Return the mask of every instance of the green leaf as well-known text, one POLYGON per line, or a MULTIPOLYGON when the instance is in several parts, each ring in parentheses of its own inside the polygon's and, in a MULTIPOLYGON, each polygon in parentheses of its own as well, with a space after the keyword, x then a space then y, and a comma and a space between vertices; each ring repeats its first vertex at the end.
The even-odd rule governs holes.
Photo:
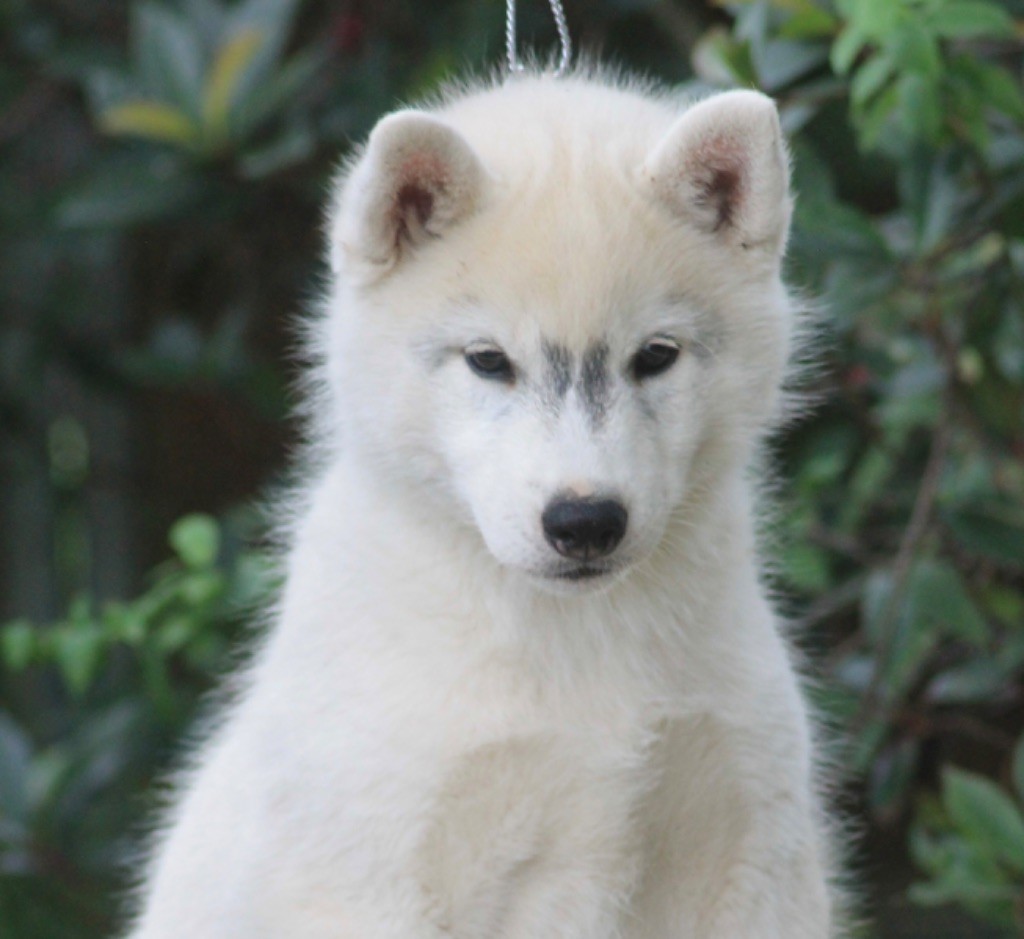
POLYGON ((1008 506, 1002 507, 994 503, 987 503, 960 508, 942 513, 945 521, 959 542, 966 548, 976 553, 1018 568, 1024 566, 1024 524, 1020 511, 1008 506))
POLYGON ((954 230, 958 208, 963 197, 962 183, 947 157, 936 155, 929 147, 919 146, 908 154, 900 169, 899 182, 906 213, 910 216, 915 232, 915 249, 918 255, 926 255, 954 230))
POLYGON ((983 586, 981 594, 985 610, 988 614, 1003 624, 1013 629, 1019 629, 1024 622, 1024 593, 1011 587, 994 583, 990 583, 983 586))
POLYGON ((761 0, 755 0, 737 9, 733 32, 738 38, 748 42, 753 46, 767 41, 770 27, 770 4, 761 0))
POLYGON ((209 0, 178 0, 183 15, 188 22, 191 29, 205 48, 210 49, 216 45, 225 31, 229 9, 225 9, 220 3, 209 0))
POLYGON ((820 45, 780 40, 773 40, 755 47, 752 51, 752 57, 755 69, 760 80, 758 85, 770 93, 776 93, 800 78, 819 69, 828 62, 828 54, 826 49, 820 45))
POLYGON ((244 136, 259 128, 263 124, 294 104, 295 99, 306 89, 316 74, 325 65, 325 57, 318 52, 297 55, 258 88, 258 92, 244 97, 238 104, 238 128, 240 135, 244 136))
POLYGON ((900 115, 903 128, 914 139, 930 144, 935 144, 940 136, 943 124, 943 114, 939 86, 934 75, 927 75, 921 72, 909 72, 902 75, 895 86, 899 89, 900 115))
POLYGON ((1010 884, 1002 884, 978 880, 956 878, 958 879, 935 883, 915 884, 908 890, 908 895, 912 902, 924 906, 934 906, 950 904, 958 904, 969 905, 975 903, 1012 902, 1018 889, 1010 884))
POLYGON ((0 632, 0 651, 5 665, 12 671, 19 671, 25 668, 31 662, 36 650, 36 628, 26 620, 19 620, 6 625, 0 632))
POLYGON ((900 93, 898 85, 893 83, 869 103, 865 106, 863 114, 858 123, 857 127, 860 143, 863 149, 868 150, 875 149, 890 126, 891 121, 900 103, 900 93))
MULTIPOLYGON (((915 885, 910 892, 912 902, 926 905, 957 904, 965 907, 976 916, 1003 925, 1011 925, 1014 919, 1014 900, 1018 890, 1005 866, 982 850, 958 831, 940 838, 927 837, 917 825, 911 841, 914 860, 933 876, 932 883, 915 885)), ((920 817, 928 816, 928 803, 924 801, 920 817)), ((933 823, 945 826, 947 819, 933 819, 933 823)))
POLYGON ((134 136, 160 143, 166 143, 188 148, 194 147, 199 139, 199 128, 186 113, 169 105, 151 101, 130 101, 107 109, 100 114, 98 121, 100 129, 106 133, 119 136, 134 136))
POLYGON ((887 720, 876 718, 871 718, 856 737, 850 753, 850 760, 854 771, 859 775, 867 774, 877 755, 879 749, 890 733, 889 725, 887 720))
POLYGON ((934 876, 949 866, 953 849, 950 838, 937 836, 930 832, 926 824, 922 824, 921 816, 926 816, 935 808, 925 801, 918 813, 919 821, 913 825, 909 833, 908 846, 912 860, 919 867, 934 876))
POLYGON ((998 858, 1024 873, 1024 820, 1019 809, 1008 796, 991 781, 981 776, 950 767, 943 775, 943 803, 956 827, 977 847, 993 858, 998 858))
POLYGON ((923 663, 946 635, 960 636, 980 645, 988 638, 987 624, 969 597, 957 571, 945 561, 923 557, 913 565, 907 577, 898 608, 893 607, 893 577, 889 571, 876 570, 867 578, 862 599, 862 621, 865 634, 876 647, 887 646, 887 658, 877 666, 882 668, 888 694, 894 698, 903 693, 916 678, 923 663))
POLYGON ((942 61, 935 35, 916 17, 907 17, 893 34, 887 37, 886 46, 893 60, 899 63, 902 73, 918 73, 929 79, 937 79, 942 73, 942 61))
POLYGON ((235 37, 247 31, 255 30, 259 32, 263 40, 248 66, 241 75, 234 100, 235 104, 257 101, 262 94, 287 44, 295 16, 301 0, 245 0, 232 9, 229 16, 227 34, 235 37))
POLYGON ((199 609, 208 606, 220 597, 225 588, 225 579, 223 573, 217 570, 202 569, 190 573, 183 581, 181 585, 181 596, 188 606, 195 609, 199 609))
POLYGON ((147 90, 161 101, 176 105, 181 110, 195 115, 201 91, 204 67, 201 42, 190 26, 189 22, 176 12, 164 6, 153 3, 140 3, 132 8, 132 37, 136 72, 143 78, 147 90))
POLYGON ((887 54, 880 54, 875 56, 856 71, 850 85, 850 92, 851 102, 857 107, 862 107, 883 88, 895 71, 894 61, 887 54))
POLYGON ((1018 121, 1024 121, 1024 93, 1019 80, 998 64, 977 59, 971 60, 976 70, 976 75, 987 103, 991 107, 1018 121))
POLYGON ((693 64, 696 74, 706 81, 722 85, 753 86, 757 84, 757 78, 751 57, 750 43, 739 41, 724 29, 711 29, 695 45, 692 56, 693 64))
POLYGON ((839 27, 839 20, 829 12, 819 7, 810 4, 787 19, 778 30, 778 34, 781 38, 803 40, 824 38, 833 36, 839 27))
MULTIPOLYGON (((887 686, 894 698, 904 693, 916 678, 922 665, 938 644, 942 637, 940 625, 929 606, 929 590, 934 587, 936 573, 934 562, 924 559, 915 564, 908 575, 901 607, 891 622, 881 619, 871 624, 871 633, 884 642, 883 629, 888 626, 893 632, 889 639, 888 654, 884 671, 887 686)), ((876 616, 888 612, 888 604, 875 612, 876 616)))
POLYGON ((866 511, 883 488, 894 470, 893 458, 886 448, 879 446, 873 446, 864 453, 849 478, 846 487, 846 498, 841 509, 841 526, 843 530, 850 531, 854 530, 866 511))
POLYGON ((146 622, 137 609, 137 604, 128 604, 112 603, 104 609, 102 619, 104 633, 108 640, 136 646, 140 644, 146 635, 146 622))
POLYGON ((867 44, 868 38, 862 31, 849 23, 839 35, 833 44, 830 53, 830 63, 834 72, 839 75, 844 75, 848 73, 861 50, 867 44))
POLYGON ((243 0, 230 9, 227 29, 232 36, 249 29, 258 29, 266 38, 266 49, 272 57, 278 55, 287 42, 296 15, 303 0, 243 0))
POLYGON ((796 589, 806 593, 817 593, 825 589, 830 585, 832 577, 827 555, 820 549, 808 544, 797 544, 787 549, 783 555, 784 573, 786 581, 796 589))
POLYGON ((156 638, 156 648, 165 655, 176 652, 186 646, 195 634, 197 623, 192 617, 183 615, 169 617, 159 628, 156 638))
POLYGON ((958 571, 948 562, 940 560, 925 560, 916 565, 911 577, 909 601, 912 605, 912 615, 918 619, 923 627, 941 629, 948 634, 983 647, 989 638, 989 630, 986 620, 970 596, 958 571))
POLYGON ((989 657, 980 657, 959 665, 946 669, 934 677, 928 685, 925 696, 930 701, 945 705, 956 704, 993 704, 1011 686, 1013 670, 1002 668, 989 657))
POLYGON ((930 24, 940 37, 958 39, 978 37, 1009 38, 1015 35, 1014 22, 1012 16, 1005 10, 995 4, 978 0, 957 0, 957 2, 945 2, 935 8, 930 20, 930 24))
POLYGON ((245 72, 252 63, 264 41, 263 35, 256 29, 247 29, 232 37, 219 51, 207 80, 202 99, 202 112, 204 129, 213 143, 218 144, 226 139, 228 135, 230 112, 245 72))
POLYGON ((67 746, 58 743, 35 753, 26 780, 27 799, 31 808, 40 813, 51 813, 62 792, 73 778, 75 767, 67 746))
POLYGON ((876 569, 869 574, 865 581, 861 604, 861 626, 865 634, 873 644, 879 644, 882 639, 880 628, 884 614, 888 612, 893 588, 892 572, 887 569, 876 569))
POLYGON ((72 694, 78 697, 82 696, 89 688, 101 663, 103 644, 102 636, 92 624, 73 622, 62 628, 54 637, 56 661, 72 694))
POLYGON ((219 552, 220 534, 216 521, 207 515, 193 514, 180 519, 172 526, 169 537, 170 544, 185 565, 194 569, 202 569, 212 566, 219 552))
POLYGON ((891 34, 905 14, 905 3, 892 0, 846 0, 838 5, 840 13, 846 16, 852 24, 870 39, 874 40, 891 34))
POLYGON ((925 363, 916 363, 898 368, 893 381, 889 383, 889 396, 882 399, 877 409, 877 415, 888 440, 895 445, 902 445, 909 433, 924 428, 931 428, 940 417, 940 404, 934 388, 938 385, 938 375, 925 363))

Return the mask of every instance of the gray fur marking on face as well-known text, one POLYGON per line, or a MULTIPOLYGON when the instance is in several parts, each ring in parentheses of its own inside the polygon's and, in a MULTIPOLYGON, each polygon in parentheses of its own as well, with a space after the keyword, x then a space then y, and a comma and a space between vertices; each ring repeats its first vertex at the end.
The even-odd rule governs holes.
POLYGON ((589 346, 584 355, 577 390, 580 399, 595 425, 600 423, 606 414, 610 389, 610 378, 608 368, 609 347, 606 342, 598 341, 589 346))
POLYGON ((544 385, 545 390, 553 408, 557 409, 566 396, 572 384, 573 368, 572 356, 567 347, 544 340, 542 347, 547 367, 544 385))
POLYGON ((611 386, 611 378, 608 366, 610 351, 608 344, 603 341, 595 341, 584 352, 582 358, 574 354, 564 345, 544 340, 542 346, 546 367, 543 385, 545 399, 553 410, 557 411, 571 389, 575 389, 577 398, 595 426, 601 423, 606 415, 611 386))

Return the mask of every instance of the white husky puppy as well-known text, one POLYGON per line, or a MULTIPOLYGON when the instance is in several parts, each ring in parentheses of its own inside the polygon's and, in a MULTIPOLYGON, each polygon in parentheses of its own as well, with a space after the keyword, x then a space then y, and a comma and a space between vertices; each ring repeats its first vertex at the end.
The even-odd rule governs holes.
POLYGON ((386 116, 341 180, 331 214, 332 284, 313 328, 319 361, 315 402, 319 460, 301 496, 276 623, 217 730, 200 750, 154 855, 133 937, 140 939, 825 939, 835 935, 828 882, 828 847, 814 789, 810 723, 787 650, 761 582, 751 469, 762 437, 777 416, 795 317, 779 274, 790 215, 786 153, 774 104, 754 91, 725 92, 688 107, 627 83, 579 74, 558 79, 534 74, 451 94, 439 106, 386 116))

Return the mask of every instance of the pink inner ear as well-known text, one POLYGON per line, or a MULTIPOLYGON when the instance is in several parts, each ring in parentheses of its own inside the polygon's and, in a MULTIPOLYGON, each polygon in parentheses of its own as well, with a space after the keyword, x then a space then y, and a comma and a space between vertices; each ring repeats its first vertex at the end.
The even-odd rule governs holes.
POLYGON ((719 136, 707 141, 690 157, 688 169, 692 175, 693 184, 697 191, 696 204, 702 209, 710 209, 716 213, 712 231, 717 232, 733 224, 736 213, 744 197, 744 173, 745 153, 742 145, 727 137, 719 136))
POLYGON ((433 192, 413 182, 409 182, 402 186, 396 194, 394 211, 396 235, 395 236, 396 244, 404 237, 410 234, 409 224, 413 214, 420 227, 425 227, 433 211, 434 199, 433 192))
POLYGON ((444 161, 430 154, 418 153, 403 160, 399 167, 397 177, 399 185, 394 197, 393 212, 396 248, 403 238, 411 237, 415 229, 424 229, 434 211, 435 195, 444 191, 448 180, 448 169, 444 161))
POLYGON ((445 187, 449 173, 447 165, 441 158, 429 153, 416 153, 403 160, 398 168, 397 178, 400 182, 402 188, 408 185, 437 190, 445 187))
POLYGON ((712 231, 717 232, 733 224, 735 211, 742 197, 742 176, 737 168, 707 168, 697 179, 698 192, 697 203, 701 208, 712 208, 717 212, 712 231))
POLYGON ((398 179, 415 180, 439 179, 447 175, 443 160, 433 154, 415 154, 402 160, 398 167, 398 179))

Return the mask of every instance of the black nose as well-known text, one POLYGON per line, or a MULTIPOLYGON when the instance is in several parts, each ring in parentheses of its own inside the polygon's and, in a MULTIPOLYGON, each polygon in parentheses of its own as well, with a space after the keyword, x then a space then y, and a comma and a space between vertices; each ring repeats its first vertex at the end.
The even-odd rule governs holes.
POLYGON ((548 505, 542 516, 542 523, 546 539, 559 554, 575 560, 590 561, 610 555, 621 541, 627 528, 628 512, 622 504, 613 500, 571 499, 557 499, 548 505))

